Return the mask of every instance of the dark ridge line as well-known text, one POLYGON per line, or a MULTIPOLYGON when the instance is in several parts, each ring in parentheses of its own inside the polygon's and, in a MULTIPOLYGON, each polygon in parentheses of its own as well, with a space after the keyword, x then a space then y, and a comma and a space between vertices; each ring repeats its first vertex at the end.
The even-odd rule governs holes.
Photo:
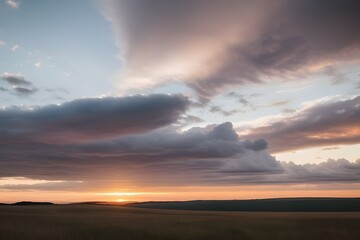
POLYGON ((42 205, 54 205, 54 203, 48 202, 38 202, 24 201, 20 201, 22 202, 17 202, 9 205, 22 206, 27 206, 42 205))
POLYGON ((211 211, 242 211, 289 212, 355 212, 360 211, 360 198, 274 198, 272 199, 235 200, 204 200, 182 201, 153 201, 128 204, 126 206, 138 208, 166 209, 177 210, 188 210, 211 211))

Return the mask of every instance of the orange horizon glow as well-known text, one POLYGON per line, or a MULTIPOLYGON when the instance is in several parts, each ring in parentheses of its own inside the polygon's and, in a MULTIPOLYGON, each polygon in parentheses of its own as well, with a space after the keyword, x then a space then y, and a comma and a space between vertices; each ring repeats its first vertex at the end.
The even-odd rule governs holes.
POLYGON ((171 188, 153 189, 158 191, 116 192, 81 192, 59 191, 27 191, 23 192, 15 191, 6 191, 6 196, 4 191, 0 191, 0 202, 5 203, 12 203, 22 201, 32 201, 62 203, 86 202, 90 201, 111 202, 125 203, 130 202, 159 201, 179 201, 202 200, 232 200, 236 199, 240 200, 253 199, 284 198, 319 197, 336 197, 353 198, 360 197, 360 183, 337 185, 335 189, 318 189, 317 185, 310 185, 266 186, 219 187, 179 187, 178 190, 171 188))

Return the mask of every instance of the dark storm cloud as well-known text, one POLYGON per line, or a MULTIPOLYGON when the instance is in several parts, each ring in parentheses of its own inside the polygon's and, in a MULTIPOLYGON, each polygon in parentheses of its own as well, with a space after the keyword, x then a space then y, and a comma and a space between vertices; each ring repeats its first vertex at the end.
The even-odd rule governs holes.
POLYGON ((317 146, 322 146, 344 144, 355 144, 360 143, 360 129, 359 125, 360 119, 360 96, 347 100, 329 101, 321 103, 315 104, 278 120, 270 122, 266 126, 250 129, 250 133, 241 137, 253 139, 264 138, 269 142, 269 148, 271 152, 278 152, 317 146))
POLYGON ((186 98, 180 95, 168 96, 170 95, 152 95, 148 96, 138 96, 118 98, 88 99, 84 99, 76 100, 59 105, 51 105, 27 110, 16 108, 8 108, 0 111, 0 117, 1 121, 0 130, 0 143, 27 143, 28 141, 48 143, 60 143, 90 141, 97 141, 100 139, 106 139, 115 138, 124 135, 148 131, 173 123, 178 120, 179 116, 184 113, 189 102, 186 98))
MULTIPOLYGON (((72 143, 56 144, 35 142, 30 139, 25 143, 13 144, 5 141, 0 146, 0 177, 24 177, 34 179, 57 180, 65 180, 65 183, 51 183, 29 186, 28 189, 46 189, 50 186, 69 189, 69 182, 82 181, 74 186, 74 189, 101 186, 112 183, 123 185, 132 184, 141 184, 141 186, 179 186, 222 185, 290 183, 320 182, 334 182, 351 181, 355 182, 359 180, 359 162, 351 163, 345 160, 329 164, 298 165, 291 163, 283 163, 278 161, 266 152, 267 142, 261 139, 253 142, 248 140, 241 141, 230 123, 225 123, 218 125, 211 125, 204 128, 193 128, 185 132, 180 132, 175 128, 171 127, 163 128, 146 133, 123 136, 117 139, 100 141, 89 143, 72 143), (336 174, 332 174, 340 169, 342 170, 336 174)), ((26 188, 26 186, 2 186, 7 189, 26 188)))
MULTIPOLYGON (((119 47, 126 63, 121 80, 121 86, 130 89, 137 87, 151 87, 166 83, 172 79, 184 81, 196 91, 202 99, 206 100, 226 87, 239 84, 260 83, 266 80, 280 77, 284 78, 303 77, 308 73, 323 72, 326 67, 332 67, 339 63, 359 59, 360 33, 360 2, 355 0, 319 0, 315 2, 308 0, 285 0, 265 1, 229 0, 225 1, 213 0, 189 0, 177 1, 155 0, 103 0, 106 17, 112 22, 119 47)), ((336 82, 341 79, 331 79, 336 82)))
MULTIPOLYGON (((165 174, 186 175, 190 178, 197 178, 208 171, 216 172, 231 169, 243 169, 243 171, 260 172, 272 172, 281 166, 273 158, 261 150, 265 149, 266 145, 262 144, 240 141, 230 122, 219 125, 212 125, 205 128, 194 128, 182 133, 173 128, 164 128, 140 135, 134 134, 116 139, 99 141, 91 143, 72 143, 71 139, 67 142, 61 144, 40 143, 27 138, 25 142, 14 144, 4 140, 0 148, 0 153, 2 157, 0 161, 0 176, 5 177, 19 176, 38 179, 73 180, 88 180, 98 174, 103 178, 106 171, 106 176, 125 178, 129 174, 140 175, 139 181, 143 180, 142 176, 154 173, 161 175, 165 174)), ((113 130, 116 131, 117 126, 112 125, 113 130)))

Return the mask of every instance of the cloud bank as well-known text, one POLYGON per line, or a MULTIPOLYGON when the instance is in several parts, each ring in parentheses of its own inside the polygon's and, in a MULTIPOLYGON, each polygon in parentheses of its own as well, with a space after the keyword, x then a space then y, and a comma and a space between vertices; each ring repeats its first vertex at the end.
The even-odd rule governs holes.
POLYGON ((0 131, 0 178, 19 177, 52 181, 31 186, 0 186, 5 189, 47 189, 51 186, 68 190, 72 182, 76 182, 74 189, 101 187, 111 184, 130 186, 138 185, 145 186, 198 186, 264 184, 281 184, 308 183, 356 182, 360 180, 360 161, 352 163, 346 160, 332 160, 319 164, 300 164, 279 162, 267 152, 267 142, 261 138, 253 141, 241 139, 233 128, 231 122, 199 128, 193 128, 183 132, 171 124, 182 118, 189 103, 187 99, 180 95, 150 95, 119 98, 91 99, 76 100, 59 106, 53 105, 30 110, 9 108, 0 111, 1 126, 0 131))
POLYGON ((176 122, 185 111, 189 103, 188 99, 180 95, 171 96, 158 94, 160 95, 126 97, 122 98, 82 99, 76 100, 59 105, 50 105, 43 107, 36 107, 33 109, 9 108, 0 111, 0 118, 2 123, 0 127, 0 142, 20 143, 34 142, 51 143, 61 143, 91 141, 97 141, 101 139, 109 139, 125 135, 149 131, 176 122))
POLYGON ((253 127, 249 129, 247 134, 243 134, 242 137, 252 139, 256 139, 260 137, 266 139, 269 143, 270 152, 277 152, 286 151, 310 147, 344 144, 356 144, 360 143, 360 129, 359 125, 360 119, 360 95, 346 100, 328 100, 311 104, 293 113, 281 118, 273 120, 260 127, 253 127))
POLYGON ((119 90, 125 92, 140 87, 149 88, 175 81, 183 81, 195 90, 202 100, 206 100, 226 87, 251 83, 259 83, 266 80, 279 78, 296 79, 302 78, 310 73, 323 71, 338 64, 358 59, 360 42, 359 18, 360 4, 357 0, 322 0, 314 2, 309 0, 301 1, 280 0, 268 1, 228 0, 224 1, 210 0, 184 0, 180 1, 154 0, 103 0, 104 15, 112 24, 120 51, 125 63, 120 79, 119 90))

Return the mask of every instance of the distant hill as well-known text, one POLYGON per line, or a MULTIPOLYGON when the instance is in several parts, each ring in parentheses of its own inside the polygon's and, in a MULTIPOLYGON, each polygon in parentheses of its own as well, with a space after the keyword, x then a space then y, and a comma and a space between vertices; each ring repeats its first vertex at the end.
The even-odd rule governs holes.
POLYGON ((11 205, 20 205, 24 206, 33 205, 53 205, 53 203, 49 202, 35 202, 25 201, 21 201, 23 202, 18 202, 11 205))
POLYGON ((127 206, 139 208, 167 209, 180 210, 191 210, 214 211, 253 211, 276 212, 343 212, 360 211, 360 198, 282 198, 277 199, 242 200, 203 200, 191 201, 157 202, 144 202, 128 204, 127 206))
POLYGON ((97 205, 106 204, 106 202, 98 201, 88 201, 84 202, 79 202, 69 203, 72 205, 97 205))

